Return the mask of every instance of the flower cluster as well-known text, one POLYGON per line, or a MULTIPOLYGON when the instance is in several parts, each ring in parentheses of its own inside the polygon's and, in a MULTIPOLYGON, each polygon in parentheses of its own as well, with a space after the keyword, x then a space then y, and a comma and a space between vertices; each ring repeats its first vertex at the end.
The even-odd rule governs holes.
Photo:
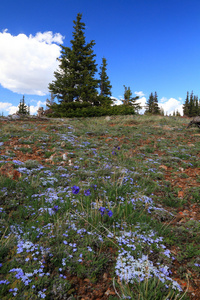
POLYGON ((105 215, 106 214, 110 217, 112 217, 113 213, 111 210, 107 209, 104 207, 100 207, 99 210, 101 214, 101 216, 105 215))

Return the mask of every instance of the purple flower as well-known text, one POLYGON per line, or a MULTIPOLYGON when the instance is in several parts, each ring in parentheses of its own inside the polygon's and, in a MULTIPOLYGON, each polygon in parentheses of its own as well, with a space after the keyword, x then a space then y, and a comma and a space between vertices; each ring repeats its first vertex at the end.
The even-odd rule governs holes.
POLYGON ((55 206, 51 209, 55 212, 59 211, 58 210, 58 205, 53 205, 55 206))
POLYGON ((107 213, 108 216, 111 217, 112 217, 113 213, 111 210, 107 209, 104 207, 100 207, 99 210, 101 214, 101 216, 102 216, 107 213))
POLYGON ((112 211, 107 209, 107 213, 109 217, 112 217, 113 213, 112 211))
POLYGON ((78 194, 80 190, 81 189, 77 186, 75 184, 72 188, 72 193, 74 194, 78 194))
POLYGON ((117 154, 113 149, 112 154, 113 155, 117 155, 117 154))
POLYGON ((86 196, 90 196, 91 194, 90 189, 86 190, 84 190, 84 195, 86 196))
POLYGON ((104 215, 106 209, 104 208, 106 207, 100 207, 99 210, 102 216, 104 215))

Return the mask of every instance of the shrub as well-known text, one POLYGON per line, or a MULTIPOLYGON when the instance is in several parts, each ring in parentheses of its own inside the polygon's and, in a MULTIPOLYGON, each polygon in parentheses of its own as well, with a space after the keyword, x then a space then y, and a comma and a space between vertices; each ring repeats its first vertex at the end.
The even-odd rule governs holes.
POLYGON ((47 115, 50 117, 65 117, 69 118, 78 117, 97 117, 111 115, 130 115, 135 114, 134 108, 130 106, 120 105, 111 106, 107 107, 99 106, 92 106, 91 104, 84 102, 83 103, 73 102, 74 103, 69 103, 55 104, 50 108, 52 108, 52 112, 47 115))

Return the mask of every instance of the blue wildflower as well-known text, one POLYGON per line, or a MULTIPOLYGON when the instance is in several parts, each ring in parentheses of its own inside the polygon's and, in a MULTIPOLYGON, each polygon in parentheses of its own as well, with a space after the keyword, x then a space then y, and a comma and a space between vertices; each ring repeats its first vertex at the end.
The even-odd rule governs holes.
POLYGON ((84 190, 84 195, 86 196, 90 196, 91 194, 91 192, 89 188, 88 190, 84 190))
POLYGON ((58 205, 54 205, 53 209, 51 209, 55 212, 59 211, 58 210, 58 205))
POLYGON ((72 193, 74 194, 78 194, 80 190, 81 189, 77 186, 75 184, 72 188, 72 193))
POLYGON ((106 209, 104 208, 106 207, 100 207, 99 210, 102 216, 104 215, 106 209))
POLYGON ((107 213, 109 217, 112 217, 113 213, 112 211, 107 209, 107 213))
POLYGON ((101 216, 102 216, 107 213, 108 216, 111 217, 112 217, 113 213, 111 210, 107 209, 104 207, 100 207, 99 210, 101 214, 101 216))

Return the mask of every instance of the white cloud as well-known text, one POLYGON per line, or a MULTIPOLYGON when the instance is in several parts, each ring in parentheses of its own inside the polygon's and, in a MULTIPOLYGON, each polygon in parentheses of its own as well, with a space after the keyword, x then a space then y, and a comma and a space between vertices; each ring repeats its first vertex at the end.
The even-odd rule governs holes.
POLYGON ((114 105, 121 105, 122 103, 123 102, 119 99, 115 97, 111 97, 111 98, 114 102, 114 105))
POLYGON ((177 109, 182 116, 183 114, 183 106, 180 101, 181 100, 174 99, 176 98, 171 98, 167 100, 166 98, 161 98, 159 105, 161 107, 164 109, 165 114, 169 115, 170 114, 172 115, 174 111, 177 111, 177 109), (162 100, 165 99, 165 102, 162 100))
POLYGON ((147 99, 146 101, 146 97, 143 97, 139 98, 136 102, 140 104, 142 108, 141 110, 139 110, 140 115, 141 114, 144 114, 146 103, 147 99))
POLYGON ((45 102, 39 101, 31 100, 31 102, 36 102, 36 103, 35 107, 34 105, 30 105, 30 114, 32 115, 37 114, 37 111, 39 107, 44 107, 45 110, 46 102, 45 100, 45 102))
POLYGON ((134 93, 136 96, 143 97, 145 94, 141 91, 137 92, 136 90, 134 93))
MULTIPOLYGON (((17 107, 19 106, 15 106, 8 102, 0 102, 0 115, 3 114, 4 116, 11 115, 17 112, 19 108, 17 107)), ((37 114, 37 111, 39 107, 44 107, 45 110, 46 105, 46 101, 42 102, 42 101, 31 100, 31 102, 35 102, 35 105, 30 105, 30 114, 33 115, 37 114)))
MULTIPOLYGON (((164 109, 164 113, 168 115, 170 114, 172 115, 175 110, 176 113, 177 109, 182 116, 183 114, 183 106, 181 103, 181 98, 178 100, 174 98, 167 99, 166 97, 162 97, 159 101, 158 105, 164 109)), ((146 103, 147 101, 146 97, 144 97, 145 94, 141 91, 139 92, 134 92, 134 94, 139 96, 142 98, 140 98, 135 102, 140 103, 140 104, 142 108, 139 112, 140 114, 144 114, 145 110, 146 103)), ((114 100, 114 104, 116 105, 118 105, 122 104, 122 100, 121 102, 122 97, 120 95, 119 97, 120 99, 114 97, 110 97, 114 100)))
POLYGON ((163 103, 167 101, 167 98, 166 97, 162 97, 159 102, 163 103))
POLYGON ((11 103, 7 102, 0 102, 0 114, 6 115, 15 113, 18 109, 18 107, 17 106, 13 106, 11 103))
POLYGON ((22 94, 27 94, 44 95, 48 93, 48 85, 53 79, 53 73, 58 67, 58 61, 56 60, 60 55, 61 47, 55 43, 62 44, 64 37, 58 33, 54 34, 50 31, 42 33, 38 32, 35 36, 22 34, 15 36, 13 36, 5 30, 0 33, 0 83, 3 87, 15 92, 22 94))

